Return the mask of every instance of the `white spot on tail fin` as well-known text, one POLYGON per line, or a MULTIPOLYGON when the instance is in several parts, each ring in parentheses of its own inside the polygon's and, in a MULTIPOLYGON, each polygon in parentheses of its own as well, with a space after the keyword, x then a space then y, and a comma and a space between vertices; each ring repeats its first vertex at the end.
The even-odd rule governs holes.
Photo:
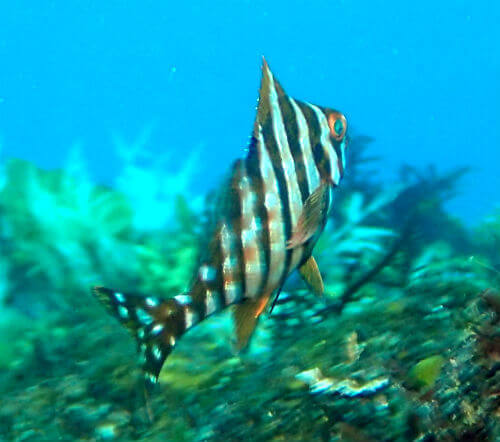
POLYGON ((188 295, 181 294, 174 297, 174 298, 179 304, 184 305, 190 304, 192 302, 192 298, 188 295))
POLYGON ((147 297, 145 301, 147 305, 151 307, 155 307, 159 305, 159 301, 156 299, 151 297, 147 297))
POLYGON ((161 324, 157 324, 152 328, 151 332, 151 335, 157 335, 161 333, 164 328, 165 327, 161 324))
POLYGON ((153 322, 153 318, 144 310, 141 308, 137 308, 136 310, 136 314, 140 322, 145 325, 149 325, 153 322))
POLYGON ((123 319, 125 319, 129 318, 129 313, 127 308, 122 305, 119 305, 118 308, 118 312, 119 316, 123 319))
POLYGON ((155 375, 151 373, 145 373, 145 376, 146 380, 147 380, 153 384, 155 384, 157 383, 157 379, 155 375))
POLYGON ((122 304, 123 303, 125 302, 125 297, 122 293, 118 292, 116 292, 115 291, 114 296, 117 302, 122 304))
POLYGON ((174 336, 170 336, 170 337, 169 341, 171 346, 173 347, 175 346, 176 340, 174 336))
POLYGON ((158 345, 154 345, 152 349, 152 353, 154 357, 158 360, 160 360, 162 356, 162 353, 158 345))

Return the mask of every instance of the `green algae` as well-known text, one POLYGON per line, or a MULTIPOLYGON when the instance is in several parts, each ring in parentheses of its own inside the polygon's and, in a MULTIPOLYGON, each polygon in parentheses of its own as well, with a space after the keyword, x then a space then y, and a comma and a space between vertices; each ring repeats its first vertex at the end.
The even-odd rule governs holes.
POLYGON ((438 377, 445 362, 445 357, 438 355, 434 355, 420 361, 412 367, 409 373, 409 379, 412 384, 419 388, 432 388, 434 385, 438 377))

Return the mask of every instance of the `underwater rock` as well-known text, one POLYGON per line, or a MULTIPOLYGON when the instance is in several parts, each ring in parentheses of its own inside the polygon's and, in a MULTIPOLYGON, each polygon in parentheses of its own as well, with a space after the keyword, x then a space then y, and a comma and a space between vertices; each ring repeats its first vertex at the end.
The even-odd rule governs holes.
POLYGON ((388 378, 380 378, 369 381, 362 384, 352 379, 347 379, 337 380, 323 376, 319 368, 315 368, 300 373, 296 375, 298 379, 309 385, 311 394, 331 394, 346 398, 367 397, 377 394, 382 390, 388 387, 390 383, 388 378))

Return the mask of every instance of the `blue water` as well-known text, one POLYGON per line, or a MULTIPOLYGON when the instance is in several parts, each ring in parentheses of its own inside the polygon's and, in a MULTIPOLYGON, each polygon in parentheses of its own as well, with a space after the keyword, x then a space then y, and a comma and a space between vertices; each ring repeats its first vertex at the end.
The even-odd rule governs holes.
POLYGON ((149 147, 159 153, 168 149, 181 163, 186 151, 201 147, 204 154, 197 184, 200 190, 213 185, 231 159, 241 155, 247 141, 254 115, 262 54, 291 96, 334 107, 345 113, 356 133, 376 137, 369 153, 384 157, 379 164, 381 177, 392 180, 402 162, 421 167, 433 163, 442 171, 458 166, 472 166, 472 173, 462 182, 461 195, 451 203, 451 210, 468 222, 475 222, 490 211, 500 198, 500 97, 499 2, 483 0, 473 2, 456 0, 406 2, 394 1, 217 1, 195 2, 55 0, 51 1, 0 0, 0 137, 4 155, 30 159, 45 167, 60 167, 73 143, 80 143, 96 180, 112 183, 119 167, 111 136, 116 133, 132 141, 149 124, 153 129, 149 147))

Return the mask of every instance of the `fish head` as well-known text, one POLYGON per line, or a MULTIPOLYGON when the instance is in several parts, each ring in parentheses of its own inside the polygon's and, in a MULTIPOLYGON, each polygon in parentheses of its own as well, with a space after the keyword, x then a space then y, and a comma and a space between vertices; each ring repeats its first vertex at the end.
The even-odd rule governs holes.
MULTIPOLYGON (((329 132, 328 142, 324 143, 323 148, 328 154, 329 157, 334 161, 334 165, 331 166, 332 170, 335 166, 335 162, 338 168, 339 174, 338 180, 343 176, 346 164, 347 134, 347 130, 348 126, 346 117, 339 111, 329 108, 321 108, 327 120, 329 132)), ((338 184, 335 179, 333 177, 334 184, 338 184)))
MULTIPOLYGON (((279 138, 276 133, 281 127, 286 136, 293 134, 297 127, 302 127, 302 132, 306 133, 322 176, 328 182, 334 185, 338 185, 343 175, 346 161, 345 152, 347 145, 347 119, 342 113, 334 109, 301 101, 289 96, 271 71, 267 62, 263 58, 262 75, 257 112, 253 134, 255 139, 259 139, 259 132, 261 128, 269 133, 268 138, 279 138), (276 121, 282 123, 277 125, 276 121)), ((293 144, 293 135, 285 141, 293 144)), ((297 148, 303 148, 302 144, 297 148)))

